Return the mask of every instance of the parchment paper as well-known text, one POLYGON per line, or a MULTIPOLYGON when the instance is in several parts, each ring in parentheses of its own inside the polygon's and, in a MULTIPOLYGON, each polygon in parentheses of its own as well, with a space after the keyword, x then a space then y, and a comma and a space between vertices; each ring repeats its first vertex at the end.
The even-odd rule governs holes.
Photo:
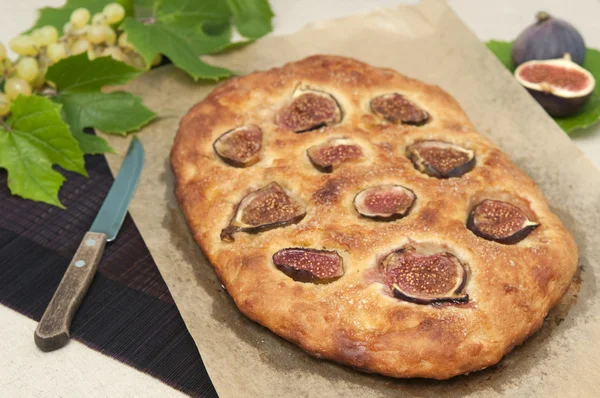
MULTIPOLYGON (((143 97, 145 103, 161 116, 139 134, 146 151, 146 165, 130 211, 199 349, 217 391, 221 397, 270 397, 299 396, 339 397, 388 396, 495 396, 499 395, 542 396, 592 396, 600 379, 596 365, 600 362, 600 313, 596 275, 600 272, 600 173, 443 2, 429 0, 414 6, 406 6, 319 24, 287 37, 267 37, 254 44, 211 58, 211 62, 226 66, 242 74, 275 66, 313 54, 326 53, 350 56, 374 65, 390 67, 408 75, 439 85, 458 99, 481 133, 488 136, 539 184, 553 208, 576 238, 581 252, 581 284, 575 283, 558 308, 552 311, 542 330, 492 368, 442 382, 423 380, 399 380, 366 374, 326 361, 311 358, 296 347, 242 316, 218 282, 213 271, 192 239, 173 196, 173 179, 168 161, 169 150, 181 116, 212 89, 213 85, 196 83, 172 67, 163 67, 146 74, 126 88, 143 97)), ((110 136, 110 143, 123 154, 128 141, 110 136)), ((108 156, 111 168, 115 173, 121 161, 120 156, 108 156)))

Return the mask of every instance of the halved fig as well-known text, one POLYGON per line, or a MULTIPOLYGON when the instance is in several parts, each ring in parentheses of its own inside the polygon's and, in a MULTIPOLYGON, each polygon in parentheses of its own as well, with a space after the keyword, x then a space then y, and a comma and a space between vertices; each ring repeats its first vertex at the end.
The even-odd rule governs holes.
POLYGON ((280 250, 273 255, 273 262, 278 269, 288 276, 296 281, 303 282, 309 282, 321 284, 329 283, 338 279, 344 274, 343 261, 342 257, 335 251, 300 248, 288 248, 280 250))
POLYGON ((258 161, 262 144, 262 131, 259 127, 252 125, 245 125, 233 129, 226 132, 222 135, 213 143, 213 147, 216 153, 227 163, 236 167, 248 167, 258 161))
POLYGON ((412 207, 416 199, 414 192, 409 189, 399 185, 381 185, 362 190, 354 197, 354 205, 357 212, 363 216, 383 221, 389 221, 401 218, 406 216, 412 207))
POLYGON ((511 204, 497 200, 486 199, 477 205, 471 212, 468 218, 467 226, 473 233, 482 238, 505 244, 514 244, 522 240, 532 231, 540 225, 530 220, 522 210, 511 204))
POLYGON ((300 133, 339 123, 342 118, 342 111, 337 101, 332 95, 325 92, 306 88, 298 88, 294 91, 292 102, 280 111, 276 121, 279 126, 295 131, 296 133, 300 133))
POLYGON ((304 217, 306 213, 304 209, 282 189, 280 185, 275 182, 271 182, 270 184, 245 196, 238 205, 233 218, 230 222, 229 226, 223 229, 220 236, 222 240, 229 241, 234 241, 233 234, 237 232, 256 233, 288 225, 299 222, 304 217))
POLYGON ((353 161, 359 159, 364 155, 361 147, 345 137, 340 138, 333 138, 321 144, 310 147, 307 151, 307 154, 312 164, 320 171, 328 173, 334 171, 332 170, 345 162, 353 161))
POLYGON ((595 81, 593 75, 582 67, 571 61, 570 55, 566 53, 564 58, 558 59, 529 61, 522 64, 515 70, 515 77, 520 84, 524 86, 542 107, 551 115, 557 117, 566 117, 575 114, 589 100, 595 87, 595 81))
POLYGON ((475 152, 453 144, 441 141, 431 140, 418 142, 407 147, 406 152, 406 156, 410 159, 417 170, 432 177, 441 178, 459 177, 472 170, 475 165, 475 152))
POLYGON ((381 268, 384 275, 384 281, 390 288, 396 298, 418 304, 432 304, 445 302, 460 303, 468 302, 469 298, 464 291, 468 277, 466 267, 455 256, 447 252, 438 252, 433 254, 421 253, 413 246, 407 246, 390 254, 381 262, 381 268))
POLYGON ((398 93, 389 93, 373 98, 370 102, 372 112, 392 123, 415 125, 419 126, 428 122, 430 118, 428 113, 398 93))

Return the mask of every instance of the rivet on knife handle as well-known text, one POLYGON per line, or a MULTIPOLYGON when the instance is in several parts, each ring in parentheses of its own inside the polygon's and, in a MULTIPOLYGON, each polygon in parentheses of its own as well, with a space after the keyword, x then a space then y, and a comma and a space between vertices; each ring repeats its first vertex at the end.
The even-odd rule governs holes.
POLYGON ((66 272, 39 323, 34 336, 35 344, 43 351, 51 351, 62 347, 67 344, 70 338, 70 327, 72 319, 88 289, 93 279, 106 244, 106 235, 102 233, 87 232, 82 241, 66 272))

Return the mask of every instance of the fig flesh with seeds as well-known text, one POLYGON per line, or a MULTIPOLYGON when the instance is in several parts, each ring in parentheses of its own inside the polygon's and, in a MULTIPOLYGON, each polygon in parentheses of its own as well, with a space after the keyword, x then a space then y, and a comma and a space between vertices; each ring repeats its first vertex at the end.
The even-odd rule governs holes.
POLYGON ((497 200, 486 199, 477 205, 471 212, 468 218, 467 227, 476 235, 487 240, 490 240, 505 244, 515 244, 527 237, 529 233, 539 226, 539 224, 530 220, 522 210, 515 206, 509 203, 497 200))
POLYGON ((420 126, 428 122, 430 118, 429 114, 424 110, 398 93, 389 93, 373 98, 370 102, 370 106, 373 113, 392 123, 413 125, 420 126))
POLYGON ((342 119, 342 111, 336 99, 330 94, 322 91, 305 88, 297 88, 294 93, 292 101, 286 107, 281 110, 277 116, 276 122, 279 126, 293 131, 297 133, 302 133, 339 123, 342 119))
POLYGON ((381 221, 390 221, 405 217, 409 212, 413 205, 416 199, 414 192, 407 188, 399 185, 380 185, 363 190, 356 195, 354 199, 354 206, 358 213, 365 217, 372 218, 381 221))
POLYGON ((222 230, 220 237, 225 241, 234 241, 233 234, 237 232, 256 233, 296 223, 302 220, 306 213, 302 206, 301 206, 283 190, 279 184, 273 182, 265 187, 250 193, 241 200, 236 209, 234 216, 230 222, 229 226, 222 230))
POLYGON ((567 117, 576 114, 590 98, 595 87, 595 81, 593 75, 585 69, 570 60, 568 53, 564 58, 559 59, 538 61, 534 60, 523 63, 515 71, 515 77, 550 115, 556 117, 567 117))
POLYGON ((411 145, 406 150, 406 156, 410 159, 417 170, 432 177, 441 178, 459 177, 472 170, 475 165, 475 152, 457 145, 441 141, 431 140, 429 141, 421 141, 411 145))
POLYGON ((311 162, 319 171, 328 173, 332 171, 343 163, 357 160, 363 157, 363 152, 361 146, 354 144, 352 140, 343 137, 341 138, 333 138, 321 144, 310 147, 307 151, 307 154, 311 162))
POLYGON ((399 299, 417 304, 433 304, 446 302, 455 303, 467 303, 469 298, 465 291, 468 274, 465 265, 455 256, 449 252, 421 253, 413 246, 407 246, 388 255, 381 263, 381 270, 384 276, 384 282, 392 291, 394 296, 399 299))
POLYGON ((343 261, 342 257, 335 251, 304 248, 288 248, 280 250, 274 254, 272 258, 275 265, 279 270, 294 280, 300 282, 307 282, 321 284, 330 283, 340 278, 344 274, 343 261))
POLYGON ((223 134, 212 144, 215 151, 223 161, 235 167, 247 167, 252 165, 260 159, 260 154, 262 143, 262 131, 259 127, 252 125, 244 125, 228 131, 223 134))

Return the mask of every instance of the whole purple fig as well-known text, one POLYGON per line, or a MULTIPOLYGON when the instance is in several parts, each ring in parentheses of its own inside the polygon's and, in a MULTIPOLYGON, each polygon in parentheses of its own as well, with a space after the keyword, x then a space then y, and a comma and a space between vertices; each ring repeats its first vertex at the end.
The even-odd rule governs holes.
POLYGON ((531 60, 541 60, 562 58, 566 53, 570 54, 572 61, 583 66, 586 52, 586 48, 583 38, 576 28, 567 22, 551 16, 547 13, 542 11, 537 13, 536 17, 537 22, 524 30, 517 38, 512 47, 512 58, 516 66, 531 60))

